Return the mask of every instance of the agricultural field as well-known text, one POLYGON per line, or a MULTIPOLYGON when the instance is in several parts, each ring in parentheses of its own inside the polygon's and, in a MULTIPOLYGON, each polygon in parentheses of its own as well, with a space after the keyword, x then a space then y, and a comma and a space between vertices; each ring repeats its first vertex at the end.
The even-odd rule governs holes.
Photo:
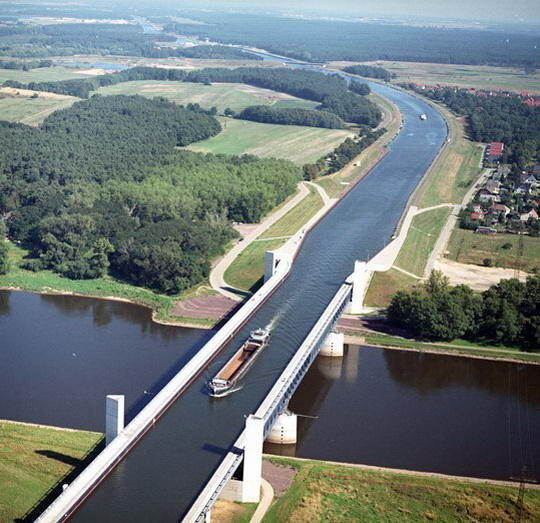
POLYGON ((342 130, 334 130, 294 126, 267 124, 224 118, 220 118, 223 130, 219 135, 204 141, 189 146, 189 150, 208 153, 239 154, 251 154, 261 157, 271 157, 288 159, 300 165, 317 161, 322 156, 335 148, 347 138, 352 133, 342 130))
POLYGON ((23 71, 11 69, 0 69, 0 84, 7 80, 15 80, 23 83, 51 81, 57 81, 80 78, 88 78, 88 75, 80 73, 73 69, 65 67, 51 67, 47 68, 40 68, 27 71, 23 71))
POLYGON ((21 90, 16 94, 17 90, 6 88, 0 88, 0 120, 23 123, 29 125, 38 125, 48 116, 55 111, 61 109, 68 107, 79 99, 70 96, 52 95, 49 93, 45 93, 36 98, 31 97, 31 91, 21 90))
POLYGON ((477 234, 472 231, 457 228, 453 232, 449 244, 446 257, 459 263, 484 265, 484 260, 490 259, 494 266, 522 270, 530 272, 534 269, 540 269, 540 238, 521 235, 505 234, 487 235, 477 234))
POLYGON ((162 96, 178 104, 199 103, 202 107, 207 108, 214 106, 221 112, 227 107, 237 112, 251 105, 276 105, 276 107, 294 107, 311 108, 317 105, 316 103, 296 98, 286 94, 242 84, 225 83, 221 84, 217 83, 209 86, 198 83, 153 81, 152 80, 127 82, 100 88, 97 92, 103 95, 112 95, 121 94, 132 95, 137 94, 148 97, 162 96))
POLYGON ((524 498, 523 510, 521 514, 517 503, 518 487, 495 485, 484 482, 473 483, 466 481, 395 472, 321 462, 278 458, 271 458, 271 462, 290 468, 295 475, 292 485, 281 496, 276 499, 263 519, 265 523, 276 523, 286 521, 379 522, 458 521, 507 522, 514 521, 533 522, 540 520, 540 490, 527 489, 524 498))
MULTIPOLYGON (((422 85, 452 85, 452 86, 514 91, 519 92, 525 90, 531 93, 540 94, 540 71, 529 74, 518 68, 462 65, 406 62, 379 61, 370 63, 370 65, 378 65, 397 75, 393 83, 412 82, 422 85)), ((343 67, 352 63, 332 62, 332 67, 343 67)))
POLYGON ((405 241, 399 253, 394 265, 421 278, 422 277, 426 264, 445 223, 451 212, 450 208, 440 208, 434 210, 428 211, 414 217, 409 230, 405 241))
POLYGON ((75 468, 101 438, 99 433, 65 430, 0 421, 0 521, 12 521, 22 517, 53 487, 75 468))

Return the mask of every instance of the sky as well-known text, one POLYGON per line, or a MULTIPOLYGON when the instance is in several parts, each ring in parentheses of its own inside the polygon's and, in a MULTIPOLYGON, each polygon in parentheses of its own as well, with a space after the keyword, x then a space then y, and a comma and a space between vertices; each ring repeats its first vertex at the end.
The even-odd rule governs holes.
POLYGON ((359 16, 369 14, 383 16, 399 16, 433 18, 452 18, 484 20, 496 20, 500 22, 523 22, 529 24, 540 23, 540 0, 214 0, 210 2, 217 7, 221 4, 233 4, 253 8, 258 6, 279 8, 285 10, 289 8, 300 8, 312 10, 323 10, 333 12, 340 10, 355 13, 359 16))

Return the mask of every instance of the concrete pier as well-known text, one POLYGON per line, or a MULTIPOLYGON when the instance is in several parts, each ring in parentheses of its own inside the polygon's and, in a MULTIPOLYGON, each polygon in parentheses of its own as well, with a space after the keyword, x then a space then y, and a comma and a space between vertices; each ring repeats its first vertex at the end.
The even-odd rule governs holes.
POLYGON ((355 261, 354 271, 352 277, 352 284, 353 286, 351 298, 346 311, 351 314, 361 314, 363 311, 363 304, 364 300, 372 273, 366 262, 355 261))
POLYGON ((242 490, 242 502, 254 503, 258 503, 260 499, 262 464, 262 457, 264 433, 264 419, 251 414, 246 420, 244 456, 242 490))
POLYGON ((342 357, 344 353, 344 334, 342 333, 331 332, 324 341, 322 345, 321 349, 319 353, 321 356, 336 357, 342 357))
POLYGON ((270 430, 266 439, 266 442, 284 445, 293 444, 297 443, 297 416, 293 413, 287 410, 278 417, 278 418, 270 430))
POLYGON ((124 428, 124 405, 125 399, 123 395, 108 395, 106 398, 106 445, 109 445, 118 435, 124 428))

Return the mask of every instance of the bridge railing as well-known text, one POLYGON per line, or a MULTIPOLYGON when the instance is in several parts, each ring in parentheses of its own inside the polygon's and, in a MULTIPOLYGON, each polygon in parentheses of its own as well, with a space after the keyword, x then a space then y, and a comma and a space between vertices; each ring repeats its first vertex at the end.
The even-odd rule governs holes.
MULTIPOLYGON (((352 289, 351 276, 339 289, 287 366, 277 379, 275 384, 257 410, 255 416, 265 420, 264 434, 267 435, 278 416, 283 412, 290 398, 296 389, 318 353, 321 345, 328 334, 334 326, 351 296, 352 289)), ((245 438, 245 429, 238 438, 202 491, 184 518, 184 522, 190 523, 194 522, 199 523, 204 521, 207 513, 215 502, 226 483, 232 476, 242 461, 245 438)))

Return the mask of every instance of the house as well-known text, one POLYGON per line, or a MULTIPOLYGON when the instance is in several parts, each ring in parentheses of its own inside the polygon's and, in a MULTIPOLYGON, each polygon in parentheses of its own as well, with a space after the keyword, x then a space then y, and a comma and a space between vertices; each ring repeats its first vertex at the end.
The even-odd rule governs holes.
POLYGON ((503 213, 505 218, 507 217, 511 210, 508 206, 498 203, 496 203, 491 205, 490 210, 493 212, 498 214, 503 213))
POLYGON ((481 205, 479 204, 473 204, 472 207, 472 212, 477 213, 483 213, 483 209, 481 205))
POLYGON ((490 180, 486 183, 485 187, 490 193, 494 194, 498 194, 500 193, 500 189, 501 183, 497 181, 491 180, 490 180))
POLYGON ((539 185, 539 183, 535 176, 533 174, 529 174, 524 172, 520 174, 520 183, 523 185, 527 184, 533 187, 535 187, 539 185))
POLYGON ((536 210, 532 208, 529 212, 520 214, 520 220, 523 222, 527 222, 530 220, 535 220, 535 221, 539 219, 539 216, 536 210))
POLYGON ((520 185, 514 192, 514 193, 520 195, 518 194, 524 195, 529 194, 531 187, 529 184, 522 184, 524 185, 520 185))
POLYGON ((504 144, 501 142, 491 142, 487 147, 486 151, 488 155, 493 156, 499 156, 503 154, 504 148, 504 144))
POLYGON ((478 194, 478 200, 483 203, 488 202, 498 202, 500 201, 500 197, 498 195, 492 194, 489 190, 485 189, 481 189, 478 194))
POLYGON ((481 212, 472 212, 469 217, 471 220, 478 221, 482 221, 484 218, 484 214, 481 212))
POLYGON ((540 164, 536 164, 533 168, 532 171, 532 175, 540 178, 540 164))

